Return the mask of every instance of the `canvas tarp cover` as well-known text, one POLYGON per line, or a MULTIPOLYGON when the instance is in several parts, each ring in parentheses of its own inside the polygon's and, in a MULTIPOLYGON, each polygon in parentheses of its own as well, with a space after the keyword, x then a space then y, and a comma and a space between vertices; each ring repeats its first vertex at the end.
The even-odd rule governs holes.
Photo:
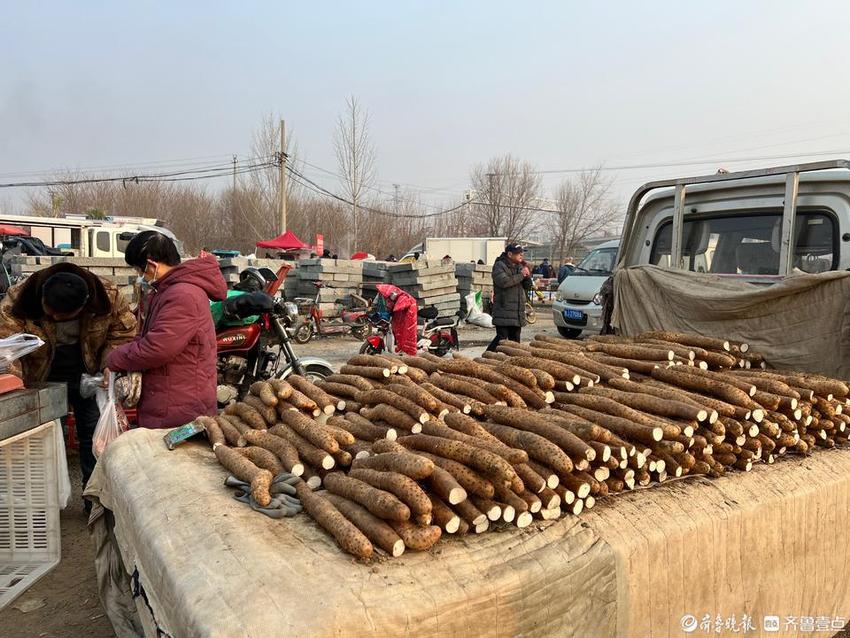
POLYGON ((614 281, 615 304, 611 323, 620 335, 631 336, 650 330, 666 330, 689 332, 749 343, 753 351, 763 354, 771 367, 812 371, 844 379, 850 378, 850 274, 844 271, 794 276, 772 285, 758 285, 718 276, 650 266, 638 266, 617 270, 614 281))
POLYGON ((162 441, 162 431, 131 430, 111 444, 100 459, 87 491, 112 512, 89 523, 96 545, 101 594, 119 637, 133 636, 142 624, 148 636, 155 635, 155 625, 172 636, 226 637, 423 636, 632 636, 636 638, 682 635, 680 624, 683 614, 754 615, 846 615, 850 605, 847 531, 850 526, 850 450, 830 450, 714 480, 688 479, 607 499, 581 516, 441 541, 430 553, 410 552, 398 558, 361 563, 344 554, 306 515, 280 520, 268 519, 233 500, 222 483, 226 474, 206 445, 190 442, 168 452, 162 441), (135 569, 148 601, 136 598, 144 619, 132 618, 127 582, 135 569))

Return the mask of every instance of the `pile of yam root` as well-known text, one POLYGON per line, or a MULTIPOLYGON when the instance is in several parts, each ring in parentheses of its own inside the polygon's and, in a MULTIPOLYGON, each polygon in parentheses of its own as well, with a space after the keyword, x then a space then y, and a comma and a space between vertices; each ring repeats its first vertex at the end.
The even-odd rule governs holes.
POLYGON ((767 370, 763 359, 744 344, 690 334, 654 331, 637 337, 599 336, 580 342, 539 335, 529 343, 504 342, 481 358, 420 356, 356 355, 336 374, 314 384, 299 376, 254 384, 243 402, 231 404, 217 418, 201 417, 220 464, 251 487, 252 496, 260 506, 269 501, 272 478, 285 471, 301 478, 294 486, 305 511, 348 552, 359 558, 370 558, 377 547, 391 556, 432 547, 443 534, 483 533, 497 525, 528 526, 536 519, 550 520, 592 508, 602 497, 675 478, 698 475, 720 477, 730 470, 748 471, 757 463, 772 463, 785 453, 808 454, 817 447, 831 448, 848 442, 848 385, 816 374, 767 370))

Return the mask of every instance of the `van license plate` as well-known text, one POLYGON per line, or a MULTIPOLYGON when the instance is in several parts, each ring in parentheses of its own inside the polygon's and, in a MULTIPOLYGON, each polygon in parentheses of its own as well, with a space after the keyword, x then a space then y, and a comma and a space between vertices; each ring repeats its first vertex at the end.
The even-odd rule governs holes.
POLYGON ((570 309, 564 309, 563 313, 565 320, 573 321, 577 321, 581 322, 586 321, 585 315, 582 311, 570 309))

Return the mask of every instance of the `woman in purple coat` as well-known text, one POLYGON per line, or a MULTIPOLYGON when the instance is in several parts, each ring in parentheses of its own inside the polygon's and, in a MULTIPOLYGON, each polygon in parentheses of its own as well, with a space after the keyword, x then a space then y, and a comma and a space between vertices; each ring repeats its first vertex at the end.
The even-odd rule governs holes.
POLYGON ((216 415, 216 336, 209 303, 226 299, 227 287, 214 256, 202 254, 199 258, 182 262, 176 247, 171 239, 155 231, 145 231, 135 236, 127 245, 125 259, 153 289, 142 331, 132 342, 116 348, 108 355, 107 366, 112 371, 143 372, 142 389, 138 412, 140 426, 151 428, 169 428, 188 423, 198 415, 216 415))

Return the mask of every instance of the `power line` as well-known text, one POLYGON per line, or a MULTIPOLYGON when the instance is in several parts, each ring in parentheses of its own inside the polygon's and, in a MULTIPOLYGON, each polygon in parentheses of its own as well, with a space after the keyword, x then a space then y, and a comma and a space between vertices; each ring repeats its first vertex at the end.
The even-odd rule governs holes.
MULTIPOLYGON (((0 177, 5 178, 50 175, 69 173, 111 172, 135 168, 155 168, 160 166, 178 168, 189 166, 197 166, 198 161, 225 158, 224 154, 189 158, 120 164, 91 167, 69 168, 69 167, 38 170, 29 170, 13 172, 0 173, 0 177)), ((216 165, 221 162, 206 162, 201 166, 209 166, 216 165)))
MULTIPOLYGON (((148 174, 132 174, 110 177, 97 177, 74 179, 60 179, 9 183, 0 183, 0 188, 35 187, 68 186, 70 185, 119 182, 126 183, 187 181, 201 179, 210 179, 232 175, 233 171, 231 163, 210 167, 189 169, 176 171, 148 174)), ((236 174, 254 172, 275 166, 275 162, 268 160, 261 162, 257 162, 244 166, 236 174)))
MULTIPOLYGON (((312 191, 334 199, 349 206, 354 206, 353 202, 325 188, 306 177, 289 165, 286 167, 296 183, 312 191)), ((438 217, 459 210, 467 204, 464 202, 454 207, 433 213, 419 214, 412 214, 394 213, 364 206, 358 205, 361 210, 392 218, 413 219, 424 219, 438 217)))
MULTIPOLYGON (((680 167, 758 161, 815 156, 837 155, 850 153, 847 149, 810 152, 799 152, 788 154, 756 156, 741 158, 721 158, 692 160, 612 166, 602 166, 597 169, 601 171, 633 170, 652 168, 680 167)), ((541 174, 580 173, 590 170, 597 170, 596 168, 591 169, 585 168, 574 168, 532 171, 533 174, 541 174)))

